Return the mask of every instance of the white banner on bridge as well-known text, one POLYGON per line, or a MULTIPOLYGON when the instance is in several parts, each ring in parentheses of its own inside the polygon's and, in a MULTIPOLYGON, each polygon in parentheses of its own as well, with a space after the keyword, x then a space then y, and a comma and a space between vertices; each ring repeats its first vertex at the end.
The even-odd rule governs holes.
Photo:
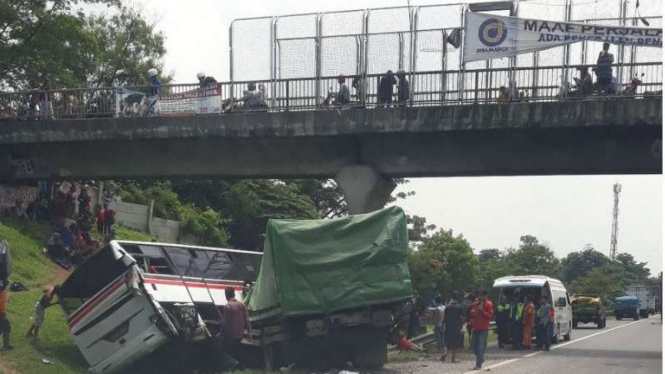
MULTIPOLYGON (((214 84, 205 86, 179 93, 168 93, 168 88, 164 87, 161 88, 158 103, 158 114, 161 116, 175 116, 199 114, 220 114, 222 105, 221 84, 214 84)), ((146 115, 148 103, 144 92, 133 91, 125 88, 118 88, 115 90, 116 98, 116 117, 140 117, 146 115)))
POLYGON ((513 56, 537 51, 586 40, 627 45, 657 47, 662 48, 662 29, 634 27, 626 27, 550 21, 500 16, 488 14, 468 12, 465 17, 464 50, 464 62, 492 59, 513 56))

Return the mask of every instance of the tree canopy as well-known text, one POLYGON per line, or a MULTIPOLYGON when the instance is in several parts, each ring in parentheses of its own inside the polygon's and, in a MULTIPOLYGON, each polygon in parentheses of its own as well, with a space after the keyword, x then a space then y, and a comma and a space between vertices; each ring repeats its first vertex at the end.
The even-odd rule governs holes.
POLYGON ((478 261, 468 241, 461 235, 454 236, 452 230, 441 230, 424 239, 419 247, 411 252, 408 259, 414 288, 423 295, 430 296, 437 294, 443 294, 448 295, 454 291, 472 290, 477 287, 478 277, 478 261))
POLYGON ((163 65, 162 60, 166 52, 164 45, 164 36, 155 30, 153 25, 144 18, 139 11, 122 5, 120 0, 57 0, 53 1, 33 0, 18 1, 0 0, 0 88, 27 89, 32 81, 41 81, 48 76, 52 88, 63 87, 90 87, 145 84, 148 69, 154 67, 160 70, 163 65), (107 11, 100 15, 89 15, 79 8, 79 4, 95 4, 105 6, 107 11))

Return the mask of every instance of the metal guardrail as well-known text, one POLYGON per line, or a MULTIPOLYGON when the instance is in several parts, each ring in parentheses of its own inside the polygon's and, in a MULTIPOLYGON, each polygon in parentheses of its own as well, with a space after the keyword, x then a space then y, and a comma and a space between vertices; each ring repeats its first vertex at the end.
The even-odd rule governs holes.
POLYGON ((275 112, 401 106, 436 106, 474 104, 501 104, 509 102, 529 102, 575 100, 607 100, 620 97, 662 96, 662 62, 619 65, 614 67, 615 77, 621 68, 643 82, 632 92, 625 92, 631 83, 629 78, 617 84, 617 92, 610 94, 596 90, 590 95, 579 95, 571 83, 563 81, 563 77, 578 76, 577 70, 586 66, 590 75, 594 65, 555 67, 508 68, 423 72, 410 73, 410 96, 400 99, 398 84, 394 85, 388 100, 379 100, 379 86, 384 75, 368 75, 364 80, 359 76, 346 77, 346 83, 351 93, 351 102, 343 106, 332 105, 330 97, 317 96, 317 92, 335 92, 340 88, 336 77, 310 78, 244 82, 225 82, 206 85, 198 84, 185 84, 163 85, 157 88, 149 86, 135 87, 59 89, 44 91, 0 92, 0 120, 35 120, 88 119, 118 117, 183 116, 190 115, 261 111, 275 112), (253 91, 263 105, 249 107, 243 99, 250 85, 258 87, 253 91))

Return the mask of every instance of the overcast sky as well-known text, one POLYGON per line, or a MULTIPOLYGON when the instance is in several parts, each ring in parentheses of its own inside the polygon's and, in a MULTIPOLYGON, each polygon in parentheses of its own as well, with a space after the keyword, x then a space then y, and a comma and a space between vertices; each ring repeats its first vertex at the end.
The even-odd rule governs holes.
MULTIPOLYGON (((530 234, 549 244, 558 256, 563 256, 572 251, 581 250, 588 242, 601 252, 608 254, 611 234, 613 195, 612 186, 616 181, 623 185, 620 204, 619 251, 632 253, 639 261, 648 261, 653 274, 662 269, 663 228, 663 184, 661 176, 607 176, 553 177, 471 178, 414 179, 404 188, 415 191, 416 195, 400 203, 408 213, 426 217, 429 222, 443 228, 451 228, 457 233, 462 233, 476 250, 493 247, 502 249, 519 245, 519 236, 530 234)), ((167 52, 164 70, 173 72, 177 83, 193 83, 197 72, 204 72, 221 80, 229 79, 228 27, 234 19, 261 16, 407 5, 407 0, 339 0, 328 2, 304 0, 256 0, 248 2, 209 0, 147 0, 142 3, 148 17, 157 21, 157 28, 165 33, 167 52)), ((445 1, 413 0, 412 5, 437 4, 445 1)), ((603 8, 603 0, 585 5, 585 9, 603 8)), ((539 0, 550 4, 558 0, 539 0)))

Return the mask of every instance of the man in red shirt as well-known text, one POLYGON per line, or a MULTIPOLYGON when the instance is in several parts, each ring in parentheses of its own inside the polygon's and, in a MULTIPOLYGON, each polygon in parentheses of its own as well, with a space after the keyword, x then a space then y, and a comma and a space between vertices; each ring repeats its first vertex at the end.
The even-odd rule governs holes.
POLYGON ((489 326, 494 314, 492 303, 487 298, 487 291, 482 290, 479 294, 478 300, 472 304, 470 312, 471 325, 472 329, 472 346, 476 360, 476 364, 473 370, 480 370, 484 361, 485 347, 486 349, 489 326))
POLYGON ((225 295, 228 303, 222 307, 222 328, 219 334, 221 341, 221 347, 222 351, 221 358, 224 369, 228 369, 236 367, 239 363, 235 358, 240 347, 242 338, 244 337, 251 338, 251 326, 245 305, 235 298, 235 290, 232 286, 225 289, 225 295))

